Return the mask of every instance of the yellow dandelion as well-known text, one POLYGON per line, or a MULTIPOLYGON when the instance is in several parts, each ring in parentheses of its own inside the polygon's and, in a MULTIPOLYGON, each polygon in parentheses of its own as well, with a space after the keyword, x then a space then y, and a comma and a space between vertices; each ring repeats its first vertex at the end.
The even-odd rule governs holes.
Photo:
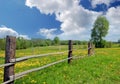
POLYGON ((0 70, 0 74, 3 74, 3 72, 4 71, 0 70))
POLYGON ((43 84, 48 84, 45 82, 43 82, 43 84))
POLYGON ((34 84, 38 82, 34 80, 31 80, 31 83, 34 84))

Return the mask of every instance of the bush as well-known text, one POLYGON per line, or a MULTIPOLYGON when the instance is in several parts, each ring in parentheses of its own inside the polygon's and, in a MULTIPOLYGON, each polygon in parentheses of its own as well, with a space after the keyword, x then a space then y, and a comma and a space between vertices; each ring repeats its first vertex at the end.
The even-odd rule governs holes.
POLYGON ((106 47, 107 48, 111 48, 112 46, 112 42, 106 42, 105 48, 106 47))
POLYGON ((5 50, 5 41, 6 43, 5 39, 0 39, 0 50, 5 50))
POLYGON ((95 45, 96 48, 104 48, 106 44, 106 42, 107 41, 103 40, 100 42, 96 42, 95 45))
POLYGON ((120 43, 119 46, 117 47, 120 47, 120 43))

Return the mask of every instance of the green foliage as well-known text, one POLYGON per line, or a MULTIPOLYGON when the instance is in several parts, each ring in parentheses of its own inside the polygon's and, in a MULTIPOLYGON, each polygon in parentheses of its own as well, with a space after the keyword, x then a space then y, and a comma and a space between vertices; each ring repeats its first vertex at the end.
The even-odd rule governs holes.
POLYGON ((16 39, 16 49, 25 49, 30 47, 31 45, 31 44, 30 40, 27 40, 23 38, 20 37, 16 39))
POLYGON ((51 46, 52 44, 52 40, 48 39, 32 39, 31 42, 33 46, 33 47, 46 46, 51 46))
POLYGON ((120 47, 120 43, 119 46, 117 47, 120 47))
MULTIPOLYGON (((73 45, 87 45, 88 42, 86 41, 74 40, 73 43, 73 45)), ((68 45, 68 40, 61 40, 60 43, 62 45, 68 45)))
POLYGON ((120 48, 120 39, 118 40, 119 46, 120 48))
POLYGON ((107 19, 103 16, 99 16, 96 20, 93 27, 91 35, 91 38, 95 45, 95 47, 96 47, 100 48, 105 47, 105 40, 104 42, 103 37, 105 37, 107 35, 109 27, 109 23, 107 19))
POLYGON ((47 46, 51 46, 52 45, 52 41, 50 39, 46 39, 45 41, 47 46))
POLYGON ((120 39, 119 38, 118 43, 120 43, 120 39))
POLYGON ((106 43, 105 47, 108 48, 112 48, 113 43, 111 42, 106 42, 106 43))
MULTIPOLYGON (((20 37, 16 38, 16 48, 17 50, 22 49, 26 49, 32 47, 38 47, 42 46, 42 47, 46 46, 59 45, 57 44, 64 45, 68 45, 68 40, 62 40, 60 41, 58 37, 53 40, 49 39, 40 39, 40 38, 28 40, 27 40, 23 38, 20 37)), ((83 41, 75 40, 73 41, 73 45, 87 45, 87 41, 83 41)), ((0 39, 0 50, 5 50, 5 41, 7 40, 3 39, 0 39)))
POLYGON ((59 37, 55 37, 53 41, 53 42, 55 45, 59 45, 60 44, 60 40, 59 37))
POLYGON ((0 39, 0 50, 4 50, 5 48, 5 39, 0 39))
POLYGON ((68 40, 61 40, 60 43, 62 45, 68 45, 68 40))
POLYGON ((104 48, 106 44, 106 41, 104 40, 102 40, 98 42, 94 42, 96 48, 104 48))

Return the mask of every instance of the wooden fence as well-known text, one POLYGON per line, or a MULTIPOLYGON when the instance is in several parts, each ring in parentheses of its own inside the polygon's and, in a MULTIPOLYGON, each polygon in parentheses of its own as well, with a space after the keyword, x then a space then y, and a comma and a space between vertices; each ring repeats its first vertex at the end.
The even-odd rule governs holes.
MULTIPOLYGON (((83 58, 81 55, 80 57, 76 56, 72 57, 72 51, 73 51, 72 47, 73 49, 72 45, 72 43, 73 45, 72 40, 69 40, 68 46, 68 50, 63 52, 50 53, 46 54, 35 55, 18 58, 15 58, 16 44, 16 38, 11 36, 7 36, 6 39, 6 43, 5 58, 5 64, 0 65, 0 67, 4 67, 4 76, 3 83, 1 84, 14 84, 14 80, 18 79, 22 77, 26 74, 36 71, 43 69, 56 64, 66 61, 68 61, 68 64, 70 64, 71 60, 75 58, 83 58), (68 53, 68 58, 64 59, 48 64, 41 67, 36 68, 29 70, 16 74, 14 72, 14 67, 16 63, 27 60, 32 58, 36 58, 45 56, 54 55, 66 53, 67 51, 68 53)), ((89 41, 88 46, 88 56, 90 56, 92 52, 91 49, 92 49, 92 45, 89 41)))

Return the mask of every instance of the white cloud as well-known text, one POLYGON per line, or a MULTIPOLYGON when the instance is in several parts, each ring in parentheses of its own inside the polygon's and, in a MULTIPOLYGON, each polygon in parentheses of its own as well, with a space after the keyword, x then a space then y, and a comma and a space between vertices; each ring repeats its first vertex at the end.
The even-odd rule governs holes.
POLYGON ((31 38, 27 35, 20 35, 17 37, 22 37, 22 38, 30 40, 31 38))
POLYGON ((58 20, 62 22, 61 26, 61 30, 65 32, 60 35, 61 38, 64 37, 64 39, 85 39, 83 40, 90 38, 90 35, 91 31, 90 31, 92 27, 92 25, 94 22, 97 16, 101 14, 102 13, 99 13, 91 11, 88 10, 83 8, 82 6, 76 5, 75 6, 68 11, 68 10, 64 12, 63 12, 58 16, 57 17, 58 20), (86 36, 87 34, 87 38, 86 36))
POLYGON ((109 32, 106 38, 108 40, 112 40, 117 41, 120 37, 120 6, 116 7, 118 8, 113 7, 109 9, 106 15, 107 18, 110 24, 110 26, 109 29, 110 27, 109 32))
MULTIPOLYGON (((57 20, 61 22, 62 22, 60 30, 64 32, 58 36, 62 39, 88 39, 90 36, 90 30, 93 23, 97 16, 101 14, 101 13, 96 12, 87 10, 88 9, 85 9, 81 6, 79 4, 79 0, 52 0, 49 2, 50 1, 40 0, 35 1, 33 0, 26 0, 26 5, 30 7, 36 7, 41 13, 48 14, 53 14, 53 12, 56 16, 56 20, 57 20)), ((46 37, 52 37, 52 34, 50 33, 48 33, 42 34, 45 36, 46 34, 46 37)))
POLYGON ((6 26, 1 26, 0 29, 0 38, 6 37, 6 35, 17 36, 18 36, 18 33, 11 28, 7 28, 6 26))
POLYGON ((7 35, 19 37, 23 37, 25 39, 31 39, 26 35, 21 35, 17 32, 11 28, 9 28, 5 26, 1 26, 0 29, 0 38, 5 38, 7 35))
POLYGON ((113 2, 116 0, 90 0, 91 2, 92 7, 94 8, 98 5, 101 4, 105 3, 103 4, 106 4, 108 7, 112 1, 113 2))
MULTIPOLYGON (((57 20, 61 22, 60 30, 64 32, 63 33, 58 35, 60 38, 61 39, 73 39, 88 40, 90 39, 91 29, 95 20, 97 17, 98 16, 102 14, 101 12, 90 11, 90 10, 84 8, 80 5, 79 4, 79 0, 53 0, 49 1, 43 0, 26 0, 26 5, 32 8, 32 7, 36 7, 41 13, 46 14, 55 14, 57 20)), ((120 11, 120 7, 116 7, 118 8, 111 8, 107 11, 105 16, 106 16, 110 23, 110 28, 109 33, 106 38, 106 39, 111 40, 117 40, 119 38, 120 34, 119 35, 120 27, 120 11)), ((56 35, 52 33, 57 30, 55 29, 49 29, 43 28, 45 29, 40 29, 39 34, 41 34, 47 37, 52 38, 56 35)), ((96 7, 97 4, 101 4, 103 3, 109 6, 109 4, 115 1, 116 0, 91 0, 91 3, 93 7, 96 7)))
POLYGON ((52 40, 55 36, 54 32, 57 30, 55 28, 51 29, 42 28, 38 31, 40 32, 36 32, 39 34, 43 36, 48 39, 51 38, 52 40))
MULTIPOLYGON (((47 0, 26 0, 26 5, 30 7, 30 8, 35 7, 39 9, 41 13, 47 14, 51 14, 55 12, 57 13, 58 12, 65 11, 63 10, 68 10, 73 4, 73 0, 50 0, 51 1, 47 0)), ((75 1, 77 0, 74 0, 75 1)))

